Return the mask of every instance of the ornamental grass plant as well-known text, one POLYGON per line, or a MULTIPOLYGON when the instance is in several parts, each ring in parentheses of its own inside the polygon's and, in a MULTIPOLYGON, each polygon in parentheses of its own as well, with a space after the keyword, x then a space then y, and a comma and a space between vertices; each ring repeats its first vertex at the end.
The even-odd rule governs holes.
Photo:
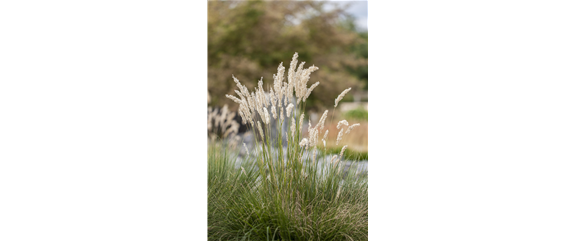
MULTIPOLYGON (((243 146, 247 154, 241 161, 224 143, 210 145, 208 152, 208 234, 210 240, 367 240, 368 226, 368 185, 366 176, 360 173, 355 163, 346 161, 342 158, 347 146, 341 147, 341 153, 334 155, 326 155, 327 132, 324 125, 329 116, 326 110, 319 121, 313 125, 310 121, 307 127, 307 135, 303 136, 305 101, 318 85, 319 81, 307 88, 311 73, 319 69, 314 66, 304 69, 304 62, 297 67, 297 52, 291 62, 287 77, 284 79, 285 69, 280 63, 272 85, 265 92, 262 79, 252 93, 233 76, 239 90, 235 91, 237 96, 226 95, 240 106, 238 111, 243 123, 247 125, 255 138, 253 147, 243 146), (280 128, 285 124, 290 129, 285 132, 280 128), (272 127, 277 135, 270 135, 272 127), (273 120, 279 124, 272 125, 273 120)), ((342 119, 337 126, 338 132, 337 139, 332 141, 338 143, 356 126, 342 119)), ((346 89, 335 101, 335 107, 350 89, 346 89)))

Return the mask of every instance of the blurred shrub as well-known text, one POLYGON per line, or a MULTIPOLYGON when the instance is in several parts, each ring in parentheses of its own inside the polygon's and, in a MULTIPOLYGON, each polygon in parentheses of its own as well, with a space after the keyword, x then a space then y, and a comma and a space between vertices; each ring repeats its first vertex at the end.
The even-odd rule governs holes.
POLYGON ((344 118, 348 120, 364 121, 368 121, 368 111, 363 108, 364 107, 359 107, 359 108, 348 111, 344 113, 344 118))
MULTIPOLYGON (((346 160, 355 161, 361 161, 368 160, 368 151, 358 151, 351 148, 347 148, 343 154, 343 155, 346 160)), ((326 149, 326 153, 329 154, 340 154, 342 147, 338 146, 340 147, 330 147, 326 149)))

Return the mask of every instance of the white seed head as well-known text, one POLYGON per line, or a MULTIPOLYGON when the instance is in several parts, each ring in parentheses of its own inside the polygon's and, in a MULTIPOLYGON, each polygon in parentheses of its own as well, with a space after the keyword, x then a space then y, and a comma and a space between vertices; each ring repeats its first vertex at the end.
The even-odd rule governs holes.
POLYGON ((306 100, 309 96, 315 87, 319 85, 320 82, 317 82, 314 84, 307 90, 305 95, 303 99, 303 102, 307 101, 306 100))
POLYGON ((289 95, 290 96, 293 92, 293 87, 295 83, 295 68, 297 67, 297 63, 298 53, 295 53, 290 64, 290 66, 288 74, 288 85, 287 92, 289 95))
POLYGON ((278 71, 277 75, 274 75, 274 88, 279 100, 281 100, 282 94, 282 85, 284 77, 285 67, 283 67, 283 63, 281 62, 278 67, 278 71))
POLYGON ((299 142, 300 147, 307 146, 308 142, 307 138, 303 138, 300 143, 299 142))
POLYGON ((257 121, 258 125, 258 127, 260 134, 261 138, 264 139, 264 136, 262 127, 260 121, 257 121))
POLYGON ((337 160, 338 155, 334 155, 331 160, 330 163, 333 164, 333 162, 336 158, 337 160))
POLYGON ((325 134, 324 135, 323 139, 327 139, 327 136, 329 132, 329 130, 326 130, 325 134))
POLYGON ((287 87, 286 83, 284 87, 282 87, 283 91, 283 98, 284 98, 283 102, 283 106, 287 106, 288 105, 286 104, 291 102, 289 101, 292 96, 292 92, 290 93, 287 92, 288 86, 287 87))
POLYGON ((342 140, 344 128, 343 130, 342 128, 338 134, 336 142, 336 145, 338 145, 341 140, 342 140))
POLYGON ((239 95, 237 96, 243 97, 243 95, 240 91, 236 90, 233 91, 239 95))
POLYGON ((333 107, 337 107, 338 104, 340 100, 342 100, 345 95, 346 94, 352 89, 350 88, 349 88, 345 90, 336 98, 335 102, 335 106, 333 107))
POLYGON ((284 119, 284 112, 283 107, 279 107, 280 116, 280 120, 283 121, 284 119))
POLYGON ((321 130, 324 128, 324 124, 327 117, 328 110, 325 110, 324 114, 321 117, 317 126, 319 126, 321 130))
POLYGON ((287 117, 290 117, 291 112, 294 106, 292 103, 289 103, 289 104, 286 109, 286 111, 287 117))
POLYGON ((232 95, 227 95, 226 93, 226 97, 237 103, 241 105, 242 104, 244 103, 239 99, 236 97, 232 95))
POLYGON ((233 75, 232 76, 232 77, 237 86, 241 89, 242 86, 238 79, 233 75))
POLYGON ((324 145, 325 148, 326 146, 326 141, 323 139, 322 141, 324 145))
POLYGON ((347 121, 345 120, 341 120, 337 125, 337 129, 340 129, 342 125, 348 126, 349 125, 347 121))
POLYGON ((272 114, 274 119, 277 119, 277 114, 275 106, 272 106, 271 109, 272 114))
POLYGON ((311 130, 309 135, 310 137, 309 141, 311 146, 316 146, 318 141, 318 137, 319 131, 317 127, 316 127, 311 130))
POLYGON ((347 146, 346 144, 345 147, 344 145, 341 151, 339 156, 341 156, 342 157, 345 150, 346 150, 347 146))
POLYGON ((346 133, 344 134, 349 134, 351 130, 358 126, 360 126, 360 123, 355 123, 357 124, 354 124, 348 127, 346 133))
POLYGON ((264 122, 265 124, 269 124, 270 122, 270 118, 269 114, 267 110, 267 108, 263 107, 264 117, 264 122))
POLYGON ((255 95, 252 91, 250 95, 249 93, 246 97, 246 98, 248 101, 251 112, 252 113, 254 114, 256 109, 258 109, 256 105, 256 100, 255 95))
POLYGON ((268 96, 269 96, 269 100, 272 106, 276 106, 276 96, 272 88, 270 88, 268 96))

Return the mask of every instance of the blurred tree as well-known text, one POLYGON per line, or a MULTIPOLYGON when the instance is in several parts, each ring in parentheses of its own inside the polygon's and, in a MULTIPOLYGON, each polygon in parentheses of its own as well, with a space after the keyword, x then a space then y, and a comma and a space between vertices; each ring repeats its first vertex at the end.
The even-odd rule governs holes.
POLYGON ((277 72, 277 67, 281 61, 287 70, 293 54, 298 51, 300 61, 306 61, 305 67, 312 65, 319 67, 319 71, 312 74, 309 86, 317 81, 321 82, 307 101, 307 107, 333 106, 336 97, 346 88, 360 89, 363 85, 352 70, 367 66, 367 58, 357 54, 356 46, 363 44, 366 48, 366 38, 362 38, 357 32, 344 26, 344 20, 350 17, 343 9, 334 5, 330 10, 325 10, 324 5, 329 2, 305 1, 208 1, 208 84, 212 105, 222 105, 226 103, 236 107, 224 94, 234 94, 235 84, 230 76, 234 75, 251 90, 262 76, 267 87, 272 84, 272 75, 277 72))
MULTIPOLYGON (((354 17, 349 17, 343 22, 343 26, 350 30, 357 32, 359 36, 363 41, 360 41, 356 43, 351 47, 351 51, 357 56, 362 59, 368 60, 368 32, 359 30, 355 25, 355 21, 354 17)), ((363 89, 368 91, 368 65, 357 65, 355 66, 351 66, 348 68, 351 74, 357 77, 363 84, 363 89)))

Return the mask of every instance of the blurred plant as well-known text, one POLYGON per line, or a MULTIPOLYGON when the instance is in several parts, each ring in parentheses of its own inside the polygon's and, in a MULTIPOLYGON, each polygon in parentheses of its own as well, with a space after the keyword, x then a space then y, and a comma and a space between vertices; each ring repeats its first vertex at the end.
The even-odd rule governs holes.
POLYGON ((346 119, 350 119, 360 121, 368 121, 368 111, 361 106, 360 107, 346 112, 343 114, 346 119))
MULTIPOLYGON (((230 140, 232 146, 236 146, 239 138, 237 134, 239 130, 239 124, 234 119, 236 114, 233 112, 229 112, 227 104, 221 109, 214 108, 212 107, 208 107, 208 115, 207 124, 208 136, 209 140, 213 142, 217 139, 223 140, 226 139, 230 140)), ((209 92, 208 95, 209 98, 209 92)))

